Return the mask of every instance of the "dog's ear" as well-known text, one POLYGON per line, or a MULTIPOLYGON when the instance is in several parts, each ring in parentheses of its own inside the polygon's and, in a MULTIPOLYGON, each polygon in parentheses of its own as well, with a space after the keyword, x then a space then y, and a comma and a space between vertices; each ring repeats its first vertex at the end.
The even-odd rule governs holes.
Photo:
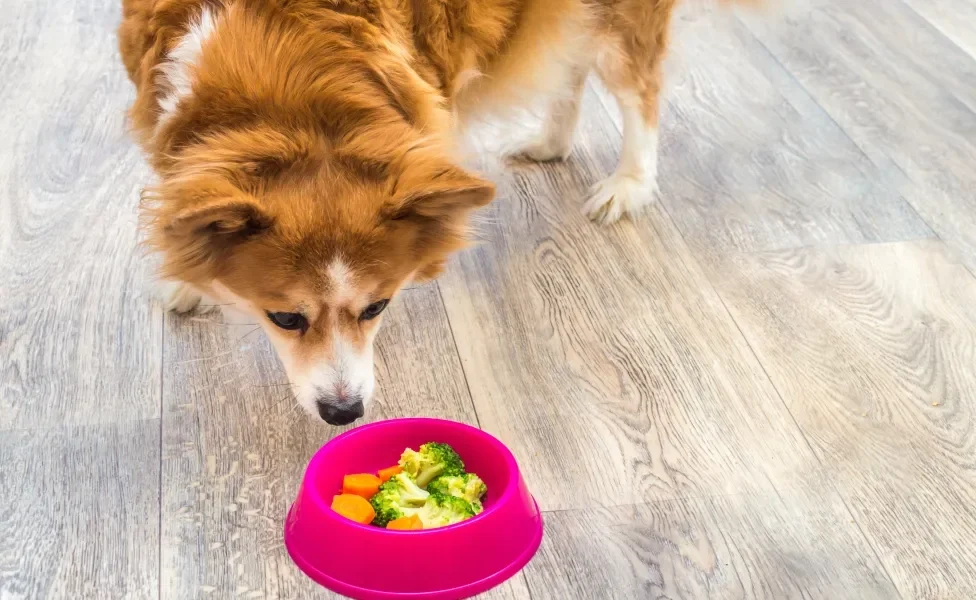
POLYGON ((428 220, 448 220, 465 216, 471 211, 484 206, 491 202, 495 194, 495 185, 476 176, 455 165, 437 160, 417 160, 408 163, 395 184, 394 189, 392 208, 390 215, 393 220, 416 218, 428 220))
POLYGON ((264 232, 273 226, 273 219, 254 199, 244 195, 206 195, 196 196, 192 203, 186 203, 173 213, 162 213, 159 203, 146 214, 151 219, 149 244, 164 254, 164 275, 175 275, 190 281, 194 278, 211 279, 216 275, 223 258, 231 248, 264 232))
POLYGON ((171 217, 164 227, 165 233, 172 238, 181 239, 204 239, 212 244, 222 244, 233 243, 257 234, 271 227, 273 220, 253 200, 246 198, 212 198, 202 203, 183 209, 171 217))

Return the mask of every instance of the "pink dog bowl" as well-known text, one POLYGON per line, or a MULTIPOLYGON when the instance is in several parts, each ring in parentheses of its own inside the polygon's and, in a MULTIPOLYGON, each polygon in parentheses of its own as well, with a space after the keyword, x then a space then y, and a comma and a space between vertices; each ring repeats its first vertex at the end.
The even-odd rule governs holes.
POLYGON ((389 599, 435 599, 456 600, 482 593, 506 581, 524 567, 537 551, 544 533, 541 515, 521 476, 514 456, 500 441, 477 428, 450 421, 431 419, 395 419, 357 427, 331 440, 314 455, 306 471, 297 499, 289 511, 284 530, 285 544, 293 560, 306 575, 332 591, 360 600, 389 599), (356 523, 335 513, 330 507, 333 496, 339 492, 343 475, 375 471, 395 464, 403 450, 431 441, 449 443, 460 455, 468 471, 478 474, 488 486, 483 513, 456 525, 420 531, 394 531, 356 523))

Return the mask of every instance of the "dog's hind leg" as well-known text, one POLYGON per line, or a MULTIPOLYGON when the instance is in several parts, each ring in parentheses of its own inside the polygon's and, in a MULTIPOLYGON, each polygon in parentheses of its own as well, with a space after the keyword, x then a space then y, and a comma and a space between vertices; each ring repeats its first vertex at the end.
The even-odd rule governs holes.
POLYGON ((532 160, 543 162, 566 159, 571 153, 574 135, 580 116, 580 105, 588 69, 578 67, 571 70, 568 88, 551 101, 544 116, 543 128, 536 140, 521 151, 520 154, 532 160))
POLYGON ((617 101, 622 117, 622 145, 618 166, 613 174, 593 187, 583 209, 590 218, 604 224, 609 224, 628 214, 633 215, 655 199, 657 192, 657 167, 659 96, 661 89, 661 68, 667 45, 670 14, 676 0, 625 0, 615 7, 616 13, 612 19, 610 41, 598 57, 595 68, 599 76, 617 101))

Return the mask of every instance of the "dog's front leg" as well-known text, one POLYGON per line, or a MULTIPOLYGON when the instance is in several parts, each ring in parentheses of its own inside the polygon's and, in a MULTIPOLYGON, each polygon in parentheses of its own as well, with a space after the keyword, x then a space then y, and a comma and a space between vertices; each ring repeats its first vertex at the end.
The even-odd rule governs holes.
POLYGON ((661 90, 662 64, 668 41, 668 29, 674 0, 663 0, 656 3, 632 3, 620 6, 621 15, 612 24, 612 36, 606 47, 597 56, 595 70, 617 101, 622 119, 622 146, 618 165, 614 173, 594 187, 584 205, 584 213, 594 220, 604 224, 613 223, 626 214, 634 215, 657 197, 659 96, 661 90))
POLYGON ((654 201, 657 195, 657 161, 658 139, 657 120, 650 118, 651 114, 640 104, 618 98, 623 125, 622 132, 623 141, 618 165, 614 173, 593 187, 583 209, 585 214, 594 220, 603 224, 613 223, 623 216, 636 214, 645 206, 654 201))

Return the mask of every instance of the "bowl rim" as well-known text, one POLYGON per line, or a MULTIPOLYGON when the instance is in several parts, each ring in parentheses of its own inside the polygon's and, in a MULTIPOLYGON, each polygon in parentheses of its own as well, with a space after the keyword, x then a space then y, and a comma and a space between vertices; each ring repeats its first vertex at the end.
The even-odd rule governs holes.
POLYGON ((455 524, 423 530, 392 530, 367 524, 362 524, 339 515, 325 502, 325 498, 314 486, 310 491, 309 495, 317 508, 327 519, 377 535, 428 535, 451 531, 470 526, 494 513, 500 506, 518 494, 519 466, 513 454, 498 438, 483 430, 466 423, 444 419, 421 417, 388 419, 369 423, 346 431, 328 441, 316 451, 309 463, 301 481, 314 480, 314 475, 325 461, 329 448, 346 440, 374 429, 392 425, 413 425, 431 424, 448 425, 466 430, 495 448, 502 455, 508 475, 508 480, 501 494, 491 505, 475 516, 455 524))

